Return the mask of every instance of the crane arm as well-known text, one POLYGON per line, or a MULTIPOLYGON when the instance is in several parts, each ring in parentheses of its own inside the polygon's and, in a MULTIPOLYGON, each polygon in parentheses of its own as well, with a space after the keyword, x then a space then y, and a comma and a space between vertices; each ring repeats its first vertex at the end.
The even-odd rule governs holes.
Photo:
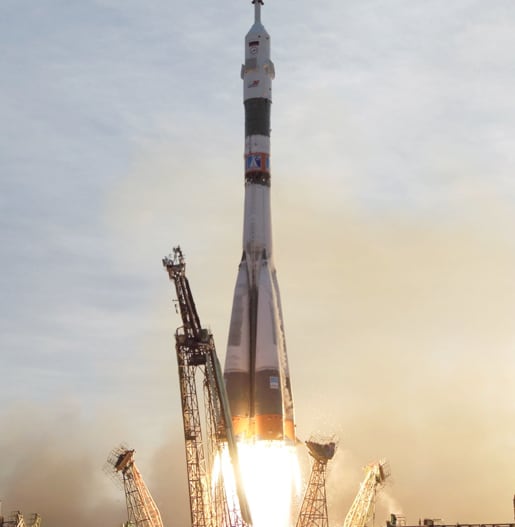
MULTIPOLYGON (((233 469, 241 517, 247 525, 251 525, 250 509, 248 505, 241 481, 237 448, 232 426, 232 421, 226 389, 212 334, 207 330, 202 328, 189 283, 185 273, 185 260, 179 245, 173 249, 173 254, 164 258, 162 262, 175 286, 183 326, 176 333, 179 372, 183 402, 183 416, 187 446, 188 468, 192 474, 204 471, 198 464, 203 462, 203 455, 200 451, 202 447, 199 428, 198 405, 196 401, 196 392, 193 386, 194 381, 192 372, 187 372, 188 366, 206 366, 206 378, 211 395, 212 407, 218 425, 223 429, 223 438, 227 443, 229 454, 233 469), (190 434, 187 429, 190 421, 194 423, 197 430, 195 434, 190 434)), ((197 486, 192 486, 192 479, 199 480, 196 475, 190 479, 190 497, 192 513, 203 508, 197 486)))
POLYGON ((367 521, 372 511, 374 500, 377 490, 384 482, 389 475, 386 462, 383 461, 371 464, 365 467, 366 475, 344 521, 344 527, 365 527, 367 521))
POLYGON ((156 504, 135 463, 134 458, 134 450, 129 449, 124 445, 120 445, 111 452, 107 461, 106 468, 115 476, 117 480, 123 482, 123 487, 125 494, 128 516, 128 520, 124 525, 128 527, 163 527, 161 516, 156 504))
POLYGON ((179 307, 183 324, 184 332, 189 338, 197 340, 201 338, 201 326, 200 321, 188 280, 185 274, 185 259, 179 246, 173 249, 173 255, 163 258, 163 266, 167 269, 170 279, 174 282, 178 298, 179 307))

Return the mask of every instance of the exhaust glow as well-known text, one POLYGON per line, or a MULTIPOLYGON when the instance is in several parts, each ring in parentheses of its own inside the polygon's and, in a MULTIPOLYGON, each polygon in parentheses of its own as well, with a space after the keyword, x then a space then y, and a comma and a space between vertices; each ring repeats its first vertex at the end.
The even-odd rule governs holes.
MULTIPOLYGON (((238 443, 238 452, 242 482, 251 512, 254 527, 288 527, 292 524, 291 517, 291 508, 294 495, 299 494, 300 484, 300 472, 295 447, 280 441, 258 441, 238 443)), ((227 450, 224 450, 220 464, 228 499, 235 500, 236 489, 232 467, 227 450)), ((213 479, 217 479, 217 463, 215 463, 213 479)))

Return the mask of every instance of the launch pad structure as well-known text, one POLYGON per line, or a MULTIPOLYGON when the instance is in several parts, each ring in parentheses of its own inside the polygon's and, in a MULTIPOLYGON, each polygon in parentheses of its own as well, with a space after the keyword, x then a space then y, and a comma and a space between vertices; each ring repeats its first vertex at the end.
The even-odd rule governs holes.
MULTIPOLYGON (((401 527, 515 527, 515 523, 490 523, 486 524, 480 523, 466 523, 444 524, 431 519, 425 519, 414 525, 408 525, 404 522, 401 527)), ((386 523, 386 527, 392 527, 399 526, 402 525, 398 523, 398 519, 395 514, 392 514, 390 519, 386 523)))
MULTIPOLYGON (((190 504, 191 527, 249 527, 252 521, 239 471, 238 453, 233 431, 230 410, 212 333, 206 329, 202 328, 185 270, 185 260, 180 247, 175 247, 172 255, 163 258, 163 264, 175 286, 177 294, 177 301, 183 325, 176 330, 176 349, 180 386, 190 504), (234 467, 237 496, 228 496, 221 475, 213 481, 212 468, 217 455, 221 455, 225 448, 233 449, 231 460, 234 467), (203 387, 204 399, 199 399, 197 387, 199 383, 203 387)), ((323 442, 311 439, 305 443, 313 461, 311 473, 295 527, 329 527, 326 493, 326 471, 328 462, 334 457, 337 445, 335 439, 323 442)), ((389 475, 389 470, 386 461, 368 464, 365 468, 366 474, 345 521, 346 527, 364 527, 373 509, 377 489, 382 486, 389 475)))
POLYGON ((221 367, 216 352, 213 335, 210 331, 202 327, 185 271, 185 261, 180 247, 175 247, 172 255, 163 259, 163 264, 175 286, 179 309, 183 325, 177 329, 175 336, 181 399, 192 527, 237 527, 252 524, 251 515, 241 483, 237 446, 233 432, 231 415, 221 367), (227 448, 234 473, 236 496, 228 496, 222 473, 212 482, 211 469, 217 456, 220 460, 227 448), (205 421, 203 425, 197 387, 197 381, 203 386, 204 398, 205 421))
POLYGON ((365 473, 365 477, 344 521, 344 527, 365 527, 370 516, 375 510, 375 500, 377 492, 385 483, 386 479, 391 475, 388 463, 384 460, 370 464, 364 467, 365 473))
POLYGON ((305 494, 298 517, 296 527, 329 527, 327 502, 326 493, 326 472, 328 462, 334 457, 337 445, 335 441, 331 440, 323 442, 311 439, 305 443, 313 460, 312 468, 305 494))
POLYGON ((36 513, 32 514, 29 521, 30 522, 26 522, 23 515, 20 511, 14 511, 10 513, 10 514, 6 520, 0 513, 0 527, 41 527, 42 519, 40 515, 36 513))
POLYGON ((112 450, 105 467, 105 471, 116 478, 116 480, 122 483, 125 494, 128 516, 128 520, 123 527, 164 527, 159 510, 134 461, 134 455, 135 451, 128 449, 124 444, 112 450))

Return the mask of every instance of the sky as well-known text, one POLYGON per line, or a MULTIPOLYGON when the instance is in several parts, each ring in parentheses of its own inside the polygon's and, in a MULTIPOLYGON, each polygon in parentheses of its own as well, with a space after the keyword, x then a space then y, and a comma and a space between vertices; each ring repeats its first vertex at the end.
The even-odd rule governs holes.
MULTIPOLYGON (((449 523, 513 522, 515 439, 515 242, 512 234, 515 226, 515 105, 515 3, 511 0, 318 0, 266 0, 261 17, 271 36, 275 74, 272 115, 272 201, 275 257, 281 291, 299 439, 336 436, 339 447, 327 473, 330 525, 341 526, 368 462, 387 458, 393 475, 378 497, 375 525, 382 525, 392 511, 414 524, 421 518, 438 518, 449 523)), ((241 251, 243 200, 243 111, 240 72, 244 36, 253 20, 249 1, 3 0, 0 4, 0 255, 0 326, 2 377, 0 388, 0 495, 4 511, 40 512, 47 527, 118 525, 126 518, 124 496, 101 469, 111 449, 123 442, 136 450, 136 461, 160 508, 166 525, 187 526, 189 521, 178 382, 173 335, 180 322, 172 304, 175 294, 160 260, 180 243, 202 323, 213 330, 219 355, 224 358, 234 284, 241 251)), ((307 453, 298 447, 303 468, 308 469, 307 453)))

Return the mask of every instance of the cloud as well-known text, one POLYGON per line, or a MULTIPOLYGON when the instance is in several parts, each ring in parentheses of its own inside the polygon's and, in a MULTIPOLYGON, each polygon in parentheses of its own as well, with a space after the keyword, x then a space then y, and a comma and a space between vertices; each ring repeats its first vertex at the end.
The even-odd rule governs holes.
POLYGON ((101 470, 103 449, 113 424, 106 416, 97 415, 94 422, 84 423, 80 409, 75 403, 62 401, 58 408, 27 403, 14 405, 7 411, 2 412, 2 435, 0 442, 2 451, 11 453, 4 457, 1 473, 1 486, 5 515, 10 510, 21 510, 27 520, 33 512, 39 513, 46 524, 63 525, 73 522, 79 525, 87 525, 101 516, 103 523, 115 525, 123 520, 122 500, 118 503, 116 493, 112 491, 112 486, 101 470))

